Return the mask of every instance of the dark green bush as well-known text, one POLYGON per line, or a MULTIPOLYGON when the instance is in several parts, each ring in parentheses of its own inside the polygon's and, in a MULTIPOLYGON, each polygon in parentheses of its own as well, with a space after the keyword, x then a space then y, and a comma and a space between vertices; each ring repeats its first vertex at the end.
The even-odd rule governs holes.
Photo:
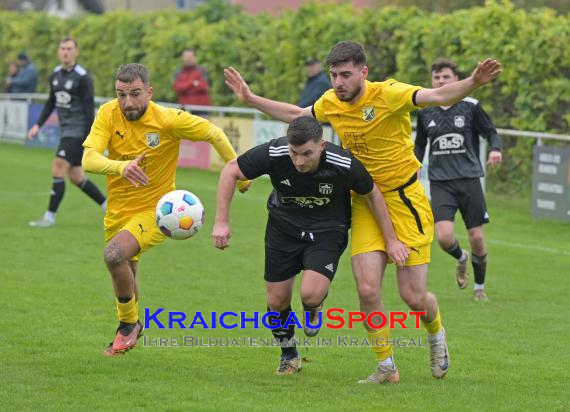
MULTIPOLYGON (((466 9, 443 15, 410 8, 355 9, 349 3, 326 7, 320 4, 307 4, 297 12, 286 12, 278 17, 246 15, 234 7, 223 7, 219 0, 190 12, 169 11, 135 15, 123 12, 65 20, 38 13, 0 12, 0 69, 4 70, 22 49, 27 51, 40 71, 40 91, 47 91, 47 78, 57 63, 57 40, 66 33, 75 36, 80 44, 80 62, 93 73, 97 96, 112 96, 114 92, 113 78, 118 65, 128 62, 142 62, 151 70, 156 99, 173 101, 174 95, 171 89, 172 76, 179 64, 179 54, 187 46, 196 47, 200 63, 208 69, 212 85, 212 98, 215 105, 232 105, 237 103, 223 81, 223 68, 232 65, 239 69, 254 91, 267 97, 292 102, 297 102, 305 78, 303 62, 312 55, 324 60, 331 46, 344 38, 363 42, 368 52, 371 80, 382 80, 388 77, 415 84, 430 86, 429 64, 437 57, 444 56, 455 60, 466 75, 484 58, 491 57, 502 60, 504 71, 498 81, 474 93, 499 127, 567 133, 570 120, 570 19, 549 9, 516 10, 509 1, 488 1, 486 6, 466 9)), ((532 139, 505 139, 505 163, 490 176, 492 180, 517 182, 526 186, 530 175, 532 139)))

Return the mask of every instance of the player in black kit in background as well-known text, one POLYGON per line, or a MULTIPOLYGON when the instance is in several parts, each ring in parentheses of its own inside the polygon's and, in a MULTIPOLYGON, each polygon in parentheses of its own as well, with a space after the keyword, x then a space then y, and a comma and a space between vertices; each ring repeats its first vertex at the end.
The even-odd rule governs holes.
POLYGON ((304 310, 309 313, 308 319, 302 315, 303 328, 307 336, 315 336, 318 331, 318 317, 336 271, 339 259, 347 244, 351 209, 351 189, 359 196, 365 197, 387 240, 389 257, 398 265, 403 265, 408 256, 408 249, 396 237, 383 196, 362 164, 347 151, 322 139, 322 127, 311 115, 295 118, 289 125, 286 136, 252 148, 225 166, 221 173, 218 189, 216 217, 212 235, 215 247, 222 249, 227 248, 230 236, 229 209, 236 181, 240 179, 254 179, 264 174, 269 174, 273 188, 267 203, 269 214, 265 236, 265 275, 268 305, 268 310, 276 313, 272 321, 282 326, 272 330, 273 336, 282 343, 282 354, 276 373, 280 375, 290 375, 301 370, 301 360, 295 346, 283 347, 294 335, 294 325, 282 328, 290 313, 292 293, 296 275, 303 270, 300 292, 304 310))
MULTIPOLYGON (((468 96, 461 101, 449 107, 430 107, 419 111, 415 144, 415 154, 419 161, 423 160, 427 143, 430 142, 429 163, 429 175, 432 207, 434 215, 436 236, 441 248, 457 260, 456 273, 457 285, 462 289, 467 287, 468 283, 467 269, 469 253, 461 248, 454 234, 454 222, 455 212, 459 209, 468 232, 469 241, 471 246, 471 258, 475 281, 474 288, 474 297, 476 301, 484 302, 488 301, 484 287, 487 259, 487 248, 483 232, 483 224, 488 223, 489 219, 484 196, 479 178, 485 174, 479 159, 479 135, 488 140, 490 147, 487 165, 494 166, 502 161, 500 138, 494 125, 477 100, 468 96)), ((456 66, 451 60, 439 59, 432 64, 432 86, 436 88, 459 80, 456 66)))
POLYGON ((28 132, 28 138, 32 140, 55 108, 57 108, 60 125, 60 140, 52 166, 52 188, 48 208, 42 219, 30 222, 31 227, 49 227, 55 225, 55 216, 65 192, 65 180, 66 176, 89 197, 106 210, 106 199, 94 183, 85 177, 81 164, 83 153, 83 142, 89 133, 94 119, 94 96, 93 83, 90 75, 83 67, 76 63, 78 54, 78 46, 76 40, 70 37, 63 37, 59 43, 58 56, 62 64, 56 67, 50 78, 50 90, 49 97, 37 122, 28 132))

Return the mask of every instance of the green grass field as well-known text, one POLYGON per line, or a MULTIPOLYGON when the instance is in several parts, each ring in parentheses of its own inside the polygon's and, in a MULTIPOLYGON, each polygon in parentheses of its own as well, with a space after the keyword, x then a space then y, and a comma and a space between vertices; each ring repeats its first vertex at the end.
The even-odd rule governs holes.
MULTIPOLYGON (((396 358, 402 379, 398 386, 359 386, 355 382, 371 373, 375 365, 370 349, 349 347, 312 348, 301 352, 309 360, 300 374, 290 377, 273 376, 279 355, 278 348, 242 348, 138 347, 121 358, 104 358, 101 353, 113 336, 116 325, 113 290, 102 259, 103 241, 102 211, 69 183, 55 228, 31 229, 26 222, 40 217, 48 203, 52 151, 0 144, 0 198, 2 246, 0 254, 0 409, 7 411, 32 410, 316 410, 396 410, 505 411, 570 410, 570 330, 568 297, 570 268, 570 225, 531 219, 528 198, 509 198, 490 195, 488 201, 492 222, 486 229, 490 252, 487 288, 491 303, 474 303, 471 290, 458 290, 454 278, 454 261, 434 246, 429 282, 430 289, 438 296, 448 336, 452 363, 448 376, 440 382, 430 376, 427 347, 396 348, 396 358)), ((207 210, 206 225, 195 238, 185 241, 168 240, 144 255, 139 268, 140 308, 187 312, 264 311, 263 236, 265 221, 265 200, 271 186, 261 178, 247 195, 236 195, 232 210, 233 236, 230 248, 222 252, 211 246, 210 234, 213 221, 217 173, 180 169, 176 184, 199 194, 207 210)), ((348 254, 344 255, 326 306, 359 310, 348 254)), ((267 329, 225 330, 159 330, 155 327, 145 332, 147 337, 180 338, 190 336, 206 338, 271 337, 267 329)), ((397 294, 393 268, 388 269, 383 292, 388 310, 407 310, 397 294)), ((352 330, 321 330, 319 337, 334 338, 339 335, 365 338, 363 327, 352 330)), ((397 329, 395 337, 425 338, 424 331, 397 329)), ((462 225, 458 225, 463 246, 468 245, 462 225)), ((296 293, 293 309, 301 310, 296 293)), ((97 175, 94 180, 103 186, 105 180, 97 175)))

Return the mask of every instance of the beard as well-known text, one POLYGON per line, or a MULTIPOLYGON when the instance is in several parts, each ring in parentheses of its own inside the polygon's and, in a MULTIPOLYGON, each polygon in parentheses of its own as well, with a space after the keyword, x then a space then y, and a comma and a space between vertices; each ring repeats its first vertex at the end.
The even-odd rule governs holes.
POLYGON ((131 121, 135 121, 139 119, 143 116, 147 109, 148 105, 145 105, 145 106, 138 110, 123 110, 123 113, 127 120, 131 121))
POLYGON ((335 93, 338 99, 344 102, 349 102, 353 100, 360 92, 361 91, 361 87, 359 85, 352 93, 348 94, 345 94, 348 92, 344 91, 341 93, 345 93, 343 97, 340 96, 338 92, 337 93, 335 89, 335 93))

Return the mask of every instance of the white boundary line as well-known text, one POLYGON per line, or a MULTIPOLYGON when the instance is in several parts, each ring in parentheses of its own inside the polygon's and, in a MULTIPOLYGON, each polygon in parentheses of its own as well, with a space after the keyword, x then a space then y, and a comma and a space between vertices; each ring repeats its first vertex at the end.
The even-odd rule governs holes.
POLYGON ((529 244, 523 244, 493 239, 487 240, 488 243, 494 244, 511 247, 515 248, 524 249, 535 251, 539 251, 554 254, 570 256, 570 252, 568 251, 558 249, 554 248, 537 245, 529 244))
MULTIPOLYGON (((555 248, 543 246, 532 244, 524 244, 502 240, 485 238, 487 243, 492 244, 514 248, 527 250, 534 251, 538 251, 547 253, 552 254, 570 256, 570 251, 563 250, 555 248)), ((468 244, 468 239, 465 237, 457 236, 457 238, 463 242, 468 244)))

